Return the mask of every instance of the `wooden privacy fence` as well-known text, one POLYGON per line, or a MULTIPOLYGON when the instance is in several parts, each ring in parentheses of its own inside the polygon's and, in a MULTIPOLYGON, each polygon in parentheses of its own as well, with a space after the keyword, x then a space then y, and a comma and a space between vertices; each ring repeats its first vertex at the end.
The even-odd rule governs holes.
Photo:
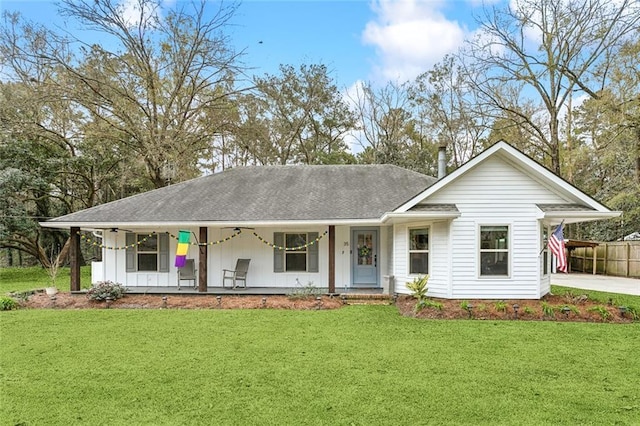
POLYGON ((577 247, 570 250, 570 263, 571 271, 578 272, 594 273, 608 275, 640 278, 640 241, 622 241, 616 242, 599 243, 597 247, 577 247), (595 270, 594 267, 594 258, 595 260, 595 270))

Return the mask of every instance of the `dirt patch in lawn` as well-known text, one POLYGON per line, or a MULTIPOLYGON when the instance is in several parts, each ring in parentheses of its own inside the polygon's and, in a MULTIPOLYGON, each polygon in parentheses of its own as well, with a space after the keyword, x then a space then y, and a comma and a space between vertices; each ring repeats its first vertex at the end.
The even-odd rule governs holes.
MULTIPOLYGON (((471 300, 467 301, 429 298, 421 309, 416 309, 416 300, 410 296, 401 295, 396 298, 395 304, 402 316, 424 319, 460 319, 493 320, 539 320, 628 323, 633 321, 634 311, 630 306, 626 311, 612 303, 603 303, 589 299, 586 295, 547 295, 540 300, 471 300)), ((348 304, 389 303, 379 299, 345 300, 338 296, 322 296, 319 301, 314 297, 303 298, 280 295, 224 295, 219 298, 215 295, 147 295, 127 294, 123 298, 110 302, 89 300, 84 294, 72 294, 68 292, 59 292, 53 299, 42 291, 38 291, 26 297, 17 298, 22 308, 33 309, 43 308, 54 309, 164 309, 293 309, 297 310, 336 309, 348 304)))

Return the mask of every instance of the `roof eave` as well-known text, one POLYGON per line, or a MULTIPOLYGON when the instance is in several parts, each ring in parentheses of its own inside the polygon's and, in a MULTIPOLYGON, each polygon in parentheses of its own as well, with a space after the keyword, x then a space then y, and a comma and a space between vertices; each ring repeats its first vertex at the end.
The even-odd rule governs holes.
POLYGON ((441 212, 394 212, 383 215, 382 219, 382 223, 386 223, 390 224, 397 223, 420 220, 427 220, 431 221, 438 220, 452 220, 461 216, 460 211, 451 211, 445 212, 439 211, 441 212))
POLYGON ((256 221, 179 221, 151 222, 40 222, 41 226, 46 228, 67 229, 74 227, 80 228, 86 230, 98 230, 115 228, 138 229, 161 228, 202 227, 215 228, 238 227, 291 227, 314 226, 344 225, 367 226, 380 225, 383 221, 379 218, 367 218, 363 219, 329 219, 307 220, 278 220, 256 221))

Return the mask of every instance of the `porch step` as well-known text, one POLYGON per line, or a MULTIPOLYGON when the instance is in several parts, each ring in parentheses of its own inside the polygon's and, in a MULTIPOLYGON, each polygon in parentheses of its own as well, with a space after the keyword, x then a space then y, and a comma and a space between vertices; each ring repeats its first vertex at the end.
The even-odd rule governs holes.
POLYGON ((367 294, 347 293, 343 293, 339 295, 344 305, 345 304, 352 305, 389 305, 394 303, 393 296, 382 294, 367 294))

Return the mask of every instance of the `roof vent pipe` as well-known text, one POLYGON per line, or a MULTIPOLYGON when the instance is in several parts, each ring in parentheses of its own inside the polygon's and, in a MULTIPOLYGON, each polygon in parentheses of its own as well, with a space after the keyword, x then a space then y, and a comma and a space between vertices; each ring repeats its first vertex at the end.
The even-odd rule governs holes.
POLYGON ((440 145, 438 149, 438 179, 441 179, 446 176, 447 172, 446 171, 447 162, 446 155, 446 145, 440 145))

